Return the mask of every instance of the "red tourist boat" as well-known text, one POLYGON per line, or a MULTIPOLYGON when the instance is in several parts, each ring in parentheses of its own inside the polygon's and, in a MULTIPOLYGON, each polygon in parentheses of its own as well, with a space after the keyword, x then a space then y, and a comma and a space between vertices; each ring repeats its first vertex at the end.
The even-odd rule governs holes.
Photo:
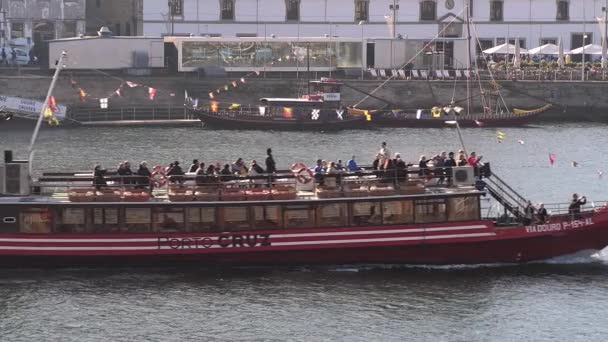
POLYGON ((516 263, 549 258, 588 249, 600 249, 608 245, 608 212, 605 206, 570 215, 555 208, 547 222, 524 225, 522 209, 526 201, 489 170, 489 165, 476 171, 471 167, 433 170, 420 177, 418 170, 360 171, 314 177, 310 171, 300 165, 285 173, 249 177, 232 175, 230 180, 220 180, 213 176, 202 179, 186 175, 183 184, 155 190, 152 198, 146 190, 133 188, 127 179, 106 175, 109 186, 101 191, 91 187, 92 175, 69 173, 44 175, 30 184, 27 174, 28 163, 13 162, 9 156, 0 171, 0 219, 0 265, 7 266, 181 265, 218 266, 359 264, 449 264, 516 263), (505 208, 505 214, 498 218, 482 218, 480 197, 490 195, 505 208), (484 181, 476 181, 475 172, 484 181))

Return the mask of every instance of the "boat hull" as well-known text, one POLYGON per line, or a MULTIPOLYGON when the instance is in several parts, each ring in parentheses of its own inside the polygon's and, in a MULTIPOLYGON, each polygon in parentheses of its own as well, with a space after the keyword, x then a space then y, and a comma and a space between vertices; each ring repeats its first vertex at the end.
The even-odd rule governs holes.
POLYGON ((194 117, 199 118, 205 127, 222 129, 243 130, 274 130, 297 131, 332 131, 369 128, 371 126, 366 122, 364 117, 353 117, 342 120, 333 119, 331 120, 325 120, 321 119, 317 120, 273 117, 253 116, 224 116, 207 113, 203 111, 193 111, 194 117))
POLYGON ((462 222, 450 225, 406 225, 360 228, 343 228, 283 231, 215 233, 163 233, 140 235, 13 235, 0 237, 0 266, 5 267, 157 266, 191 266, 212 267, 324 265, 355 264, 426 264, 430 265, 516 263, 545 259, 591 249, 598 250, 608 245, 608 214, 596 214, 577 220, 557 220, 544 225, 503 228, 495 227, 491 221, 462 222))

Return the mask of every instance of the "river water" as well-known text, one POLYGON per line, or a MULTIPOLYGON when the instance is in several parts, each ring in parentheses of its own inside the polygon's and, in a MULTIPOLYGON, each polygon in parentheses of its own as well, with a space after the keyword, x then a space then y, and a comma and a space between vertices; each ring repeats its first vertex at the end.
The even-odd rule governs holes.
MULTIPOLYGON (((608 336, 606 321, 608 302, 608 249, 598 253, 591 251, 527 265, 493 265, 429 267, 397 266, 352 266, 236 269, 224 270, 191 268, 125 269, 0 270, 0 341, 187 341, 239 340, 304 341, 342 340, 351 341, 576 341, 605 340, 608 336)), ((187 166, 193 157, 208 162, 232 162, 238 158, 264 160, 266 147, 272 147, 280 167, 287 167, 296 160, 311 164, 316 158, 348 160, 354 153, 361 163, 369 163, 383 140, 409 162, 415 162, 421 154, 429 155, 461 148, 454 129, 385 129, 331 133, 216 131, 191 128, 147 127, 137 128, 60 128, 43 130, 37 144, 34 172, 88 169, 97 162, 111 169, 121 160, 146 161, 153 165, 179 160, 187 166)), ((605 126, 586 124, 555 124, 501 129, 505 137, 502 143, 497 142, 495 129, 463 129, 463 136, 468 151, 475 151, 491 163, 494 171, 525 196, 536 202, 566 202, 574 191, 586 195, 590 201, 608 200, 608 162, 605 151, 608 141, 605 126), (554 166, 549 163, 550 152, 558 157, 554 166)), ((31 131, 0 129, 0 149, 13 149, 17 158, 25 158, 31 131)))

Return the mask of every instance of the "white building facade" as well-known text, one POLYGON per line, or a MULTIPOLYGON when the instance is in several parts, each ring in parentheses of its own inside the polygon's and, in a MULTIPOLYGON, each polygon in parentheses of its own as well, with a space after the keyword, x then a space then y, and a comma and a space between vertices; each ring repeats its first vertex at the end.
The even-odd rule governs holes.
POLYGON ((522 46, 530 48, 546 43, 556 43, 560 38, 566 50, 582 46, 584 38, 586 44, 601 44, 601 25, 597 20, 604 16, 604 7, 608 6, 608 0, 168 0, 145 0, 143 6, 143 32, 147 36, 180 35, 235 37, 320 37, 326 36, 352 38, 388 38, 431 39, 439 35, 448 38, 466 38, 466 29, 462 23, 466 4, 470 2, 470 11, 474 26, 473 33, 484 48, 518 38, 522 46), (440 35, 442 28, 449 23, 453 24, 440 35))

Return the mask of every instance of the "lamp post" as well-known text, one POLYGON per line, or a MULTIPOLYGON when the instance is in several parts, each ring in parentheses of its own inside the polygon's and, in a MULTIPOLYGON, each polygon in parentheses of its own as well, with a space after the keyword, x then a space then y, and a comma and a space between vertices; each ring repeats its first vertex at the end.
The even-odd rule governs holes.
POLYGON ((360 20, 358 24, 361 28, 361 78, 363 81, 364 77, 364 70, 365 66, 363 62, 364 61, 363 54, 365 50, 364 47, 364 26, 366 22, 364 20, 360 20))
POLYGON ((581 81, 585 81, 585 50, 586 40, 588 36, 585 34, 583 34, 583 38, 582 43, 583 43, 582 52, 582 70, 581 68, 582 73, 581 77, 581 81))

